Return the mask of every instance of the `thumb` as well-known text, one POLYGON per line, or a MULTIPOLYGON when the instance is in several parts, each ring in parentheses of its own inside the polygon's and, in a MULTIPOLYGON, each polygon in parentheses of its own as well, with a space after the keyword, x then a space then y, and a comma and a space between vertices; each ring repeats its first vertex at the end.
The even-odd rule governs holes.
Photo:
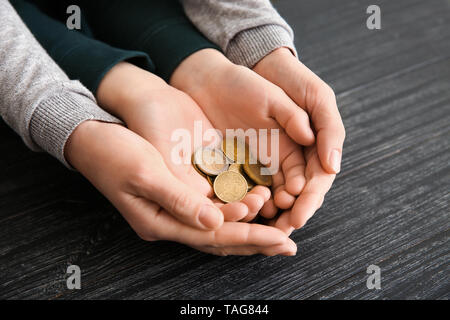
POLYGON ((287 95, 280 89, 277 89, 271 96, 272 101, 270 105, 269 114, 272 118, 276 120, 280 126, 284 129, 288 136, 297 143, 301 145, 308 146, 314 143, 315 139, 314 133, 310 125, 310 118, 306 111, 301 108, 287 95))
POLYGON ((217 229, 223 224, 224 218, 222 211, 217 207, 213 203, 208 197, 194 190, 168 172, 156 181, 152 181, 142 188, 142 192, 144 197, 157 203, 165 209, 172 215, 180 221, 196 228, 207 230, 213 230, 217 229))

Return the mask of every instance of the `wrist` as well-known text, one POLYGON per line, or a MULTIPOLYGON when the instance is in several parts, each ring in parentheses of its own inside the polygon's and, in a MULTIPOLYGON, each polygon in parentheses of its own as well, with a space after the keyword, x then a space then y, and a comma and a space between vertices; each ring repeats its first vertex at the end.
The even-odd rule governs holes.
POLYGON ((295 55, 290 48, 286 47, 281 47, 274 50, 270 53, 267 55, 270 56, 273 58, 282 59, 296 59, 296 57, 295 55))
POLYGON ((97 99, 100 106, 109 112, 125 120, 127 114, 130 108, 134 108, 142 103, 142 97, 152 97, 151 91, 159 91, 169 87, 165 81, 153 74, 132 64, 125 62, 121 62, 112 68, 105 76, 102 80, 97 91, 97 99))
POLYGON ((204 89, 209 86, 213 80, 218 74, 222 74, 225 69, 236 66, 226 58, 222 53, 217 50, 208 48, 209 49, 203 49, 196 52, 185 59, 177 68, 173 73, 170 79, 170 84, 176 88, 192 95, 197 91, 204 89))
POLYGON ((287 61, 298 60, 297 59, 290 49, 286 47, 281 47, 276 49, 267 55, 262 59, 253 67, 253 71, 257 72, 258 74, 262 75, 267 72, 274 69, 276 70, 281 63, 287 61))
POLYGON ((274 84, 284 89, 285 91, 292 87, 292 78, 293 80, 292 70, 297 70, 298 66, 300 63, 298 59, 293 55, 289 48, 283 47, 275 50, 261 60, 253 69, 253 71, 274 84))
POLYGON ((86 161, 88 156, 90 152, 90 144, 96 135, 96 131, 97 133, 102 127, 109 124, 94 120, 88 120, 81 123, 77 126, 69 137, 65 145, 64 150, 64 155, 67 162, 73 167, 79 171, 82 165, 83 161, 86 161))

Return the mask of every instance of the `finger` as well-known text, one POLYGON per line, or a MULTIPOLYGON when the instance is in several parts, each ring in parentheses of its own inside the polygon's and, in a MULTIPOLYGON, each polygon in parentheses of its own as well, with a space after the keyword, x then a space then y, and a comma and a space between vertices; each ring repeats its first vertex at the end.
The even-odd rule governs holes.
POLYGON ((258 213, 261 208, 262 208, 264 204, 264 200, 263 199, 260 195, 254 194, 249 194, 245 196, 245 198, 241 201, 246 204, 249 210, 247 215, 240 220, 242 222, 248 222, 254 219, 258 213))
POLYGON ((284 176, 282 171, 279 171, 273 175, 273 183, 272 187, 273 191, 274 202, 277 207, 282 209, 286 209, 291 208, 295 201, 295 197, 286 192, 285 187, 285 181, 284 176))
POLYGON ((303 188, 305 184, 305 168, 306 166, 304 157, 303 152, 301 148, 295 148, 284 160, 281 165, 282 165, 282 170, 286 181, 285 186, 286 191, 292 195, 295 196, 299 195, 303 188))
POLYGON ((143 234, 147 237, 153 237, 159 239, 173 241, 186 244, 190 246, 205 246, 207 245, 216 247, 223 246, 256 245, 254 246, 270 246, 284 243, 288 237, 281 231, 272 227, 262 225, 237 222, 224 222, 220 229, 212 231, 201 230, 192 227, 181 222, 165 210, 160 210, 156 211, 153 203, 143 198, 138 198, 132 205, 127 202, 127 206, 124 210, 131 219, 133 228, 141 235, 143 234))
POLYGON ((138 197, 124 192, 120 197, 110 199, 113 204, 119 211, 128 223, 137 234, 141 238, 147 241, 159 240, 154 229, 154 221, 161 210, 161 207, 156 203, 147 200, 141 197, 138 197))
POLYGON ((274 219, 274 223, 272 224, 271 225, 281 230, 287 234, 289 236, 296 229, 292 226, 290 217, 291 215, 291 209, 287 211, 283 212, 278 218, 274 219))
POLYGON ((254 194, 248 194, 242 201, 248 206, 249 210, 248 214, 243 218, 239 221, 246 222, 248 222, 254 219, 258 213, 261 208, 262 208, 264 204, 264 200, 260 195, 254 194))
POLYGON ((272 177, 272 188, 274 192, 276 190, 285 184, 285 181, 284 176, 282 171, 277 171, 272 177))
POLYGON ((253 187, 249 193, 250 194, 256 194, 261 196, 264 202, 266 202, 270 199, 271 195, 271 193, 270 189, 266 187, 261 185, 256 185, 258 186, 253 187))
POLYGON ((263 207, 260 211, 260 215, 265 218, 267 219, 271 219, 277 214, 278 210, 278 209, 275 205, 273 198, 270 198, 263 206, 263 207))
POLYGON ((218 247, 204 246, 198 246, 194 248, 200 251, 212 254, 221 256, 234 255, 247 255, 262 254, 268 256, 280 255, 291 256, 295 255, 297 251, 297 247, 295 243, 291 239, 287 238, 286 242, 282 244, 267 247, 255 246, 251 245, 237 246, 229 246, 217 248, 218 247))
POLYGON ((303 92, 306 97, 300 97, 294 100, 299 102, 299 104, 305 108, 311 118, 317 137, 317 145, 319 157, 323 168, 329 173, 338 173, 340 169, 343 145, 345 137, 345 129, 337 106, 335 94, 329 86, 311 71, 303 65, 302 65, 305 70, 304 74, 305 86, 307 91, 297 91, 297 95, 303 92))
POLYGON ((329 174, 323 170, 316 152, 313 152, 308 161, 309 169, 311 173, 309 178, 302 192, 295 202, 294 206, 292 207, 291 220, 291 225, 297 229, 305 225, 308 220, 312 217, 315 212, 323 203, 325 195, 329 190, 335 178, 335 174, 329 174))
POLYGON ((213 232, 214 239, 206 239, 206 241, 212 242, 216 245, 227 246, 245 245, 244 244, 260 246, 270 246, 284 243, 288 237, 283 232, 275 228, 263 225, 251 223, 233 222, 225 222, 221 228, 213 232))
POLYGON ((220 208, 224 215, 224 221, 240 221, 244 219, 247 221, 249 221, 253 219, 247 220, 247 217, 255 217, 264 204, 270 197, 270 191, 267 187, 263 186, 255 186, 240 202, 236 202, 224 204, 224 203, 217 199, 213 199, 214 204, 220 208))
POLYGON ((283 185, 274 190, 274 202, 277 207, 281 209, 288 209, 290 208, 294 205, 296 197, 292 195, 285 190, 285 186, 283 185))
POLYGON ((248 208, 248 214, 239 221, 246 222, 253 220, 256 217, 258 213, 262 208, 265 202, 270 199, 270 191, 267 187, 261 186, 256 186, 243 198, 242 202, 246 204, 248 208))
POLYGON ((222 211, 214 205, 208 197, 194 190, 176 178, 167 170, 166 174, 161 172, 156 181, 150 181, 145 177, 141 177, 140 190, 142 196, 150 200, 158 203, 172 215, 182 222, 193 227, 205 230, 213 230, 219 228, 222 224, 224 219, 222 211))
POLYGON ((215 198, 211 200, 213 201, 213 202, 216 207, 221 208, 226 204, 224 203, 220 200, 216 198, 215 198))
POLYGON ((247 204, 240 202, 231 202, 233 203, 228 203, 221 206, 220 208, 222 211, 224 216, 224 220, 227 221, 238 221, 242 219, 248 215, 249 209, 247 205, 247 204))
POLYGON ((307 146, 313 144, 315 140, 314 132, 312 131, 308 114, 302 109, 281 89, 277 88, 271 96, 271 102, 269 111, 269 115, 276 120, 289 136, 292 139, 298 144, 307 146))
POLYGON ((281 255, 290 256, 294 256, 297 252, 297 246, 295 242, 289 238, 287 238, 286 242, 282 245, 273 246, 269 247, 263 247, 261 253, 268 256, 272 256, 280 254, 281 255))
POLYGON ((336 100, 333 93, 328 93, 328 96, 322 99, 312 112, 313 121, 317 134, 317 150, 322 165, 327 172, 336 174, 340 172, 343 145, 345 137, 345 130, 336 104, 336 100))

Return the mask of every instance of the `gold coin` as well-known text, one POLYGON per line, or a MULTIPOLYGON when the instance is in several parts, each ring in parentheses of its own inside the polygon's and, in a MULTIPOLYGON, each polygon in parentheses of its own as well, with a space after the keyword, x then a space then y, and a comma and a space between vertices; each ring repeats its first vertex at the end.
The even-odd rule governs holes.
POLYGON ((214 183, 215 178, 207 175, 206 178, 208 182, 211 186, 212 188, 214 183))
POLYGON ((242 164, 234 163, 235 164, 230 164, 228 171, 232 171, 240 173, 246 180, 248 185, 248 191, 249 191, 256 185, 253 180, 251 180, 245 172, 242 164))
POLYGON ((201 176, 206 177, 208 176, 198 168, 194 161, 194 153, 191 158, 191 161, 192 165, 194 168, 201 176))
POLYGON ((200 148, 195 151, 194 156, 194 162, 200 170, 208 175, 217 175, 224 171, 228 170, 228 165, 225 156, 221 150, 214 148, 200 148))
POLYGON ((246 179, 240 174, 236 172, 232 171, 225 171, 220 174, 215 178, 213 187, 216 195, 219 199, 226 203, 231 202, 239 201, 244 198, 247 193, 248 185, 246 179))
POLYGON ((241 164, 233 163, 234 164, 230 164, 228 170, 231 171, 237 172, 242 174, 243 172, 242 166, 241 164))
POLYGON ((226 156, 229 160, 234 162, 235 160, 235 142, 234 144, 235 139, 234 137, 232 138, 228 138, 223 140, 222 143, 222 150, 226 156))
POLYGON ((253 180, 252 180, 246 175, 244 175, 245 178, 247 182, 248 186, 248 191, 250 191, 253 187, 257 186, 256 185, 253 180))
MULTIPOLYGON (((269 174, 262 174, 261 170, 262 171, 268 171, 267 167, 266 169, 259 161, 256 163, 251 163, 247 162, 243 164, 243 168, 245 172, 255 183, 259 185, 270 186, 272 185, 272 176, 269 174)), ((262 172, 265 173, 267 172, 262 172)))
POLYGON ((230 137, 232 138, 227 138, 222 141, 222 149, 227 158, 234 162, 237 162, 241 164, 245 162, 249 155, 249 150, 248 146, 245 141, 246 140, 236 137, 230 137))

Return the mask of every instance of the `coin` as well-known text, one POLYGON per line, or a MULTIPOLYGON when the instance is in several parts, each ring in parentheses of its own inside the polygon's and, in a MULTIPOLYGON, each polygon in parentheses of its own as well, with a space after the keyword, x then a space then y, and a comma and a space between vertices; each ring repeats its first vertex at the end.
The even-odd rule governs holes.
POLYGON ((227 158, 234 162, 244 163, 249 155, 249 150, 248 146, 245 141, 246 140, 236 137, 232 137, 230 138, 225 138, 222 142, 222 149, 227 158))
POLYGON ((232 164, 230 164, 228 170, 231 171, 237 172, 242 174, 243 173, 242 164, 234 163, 232 164))
POLYGON ((247 193, 248 185, 246 180, 240 173, 233 171, 229 170, 221 173, 215 178, 213 187, 216 195, 219 199, 226 203, 231 202, 238 201, 242 200, 247 193))
POLYGON ((248 186, 248 191, 249 191, 254 187, 256 186, 255 182, 252 180, 246 175, 244 175, 245 180, 246 179, 248 186))
POLYGON ((191 158, 191 161, 192 165, 197 172, 202 176, 206 178, 208 176, 198 168, 194 161, 194 153, 191 158))
POLYGON ((251 163, 247 162, 243 164, 243 168, 245 172, 255 183, 259 185, 270 186, 272 185, 272 176, 269 174, 262 174, 261 171, 268 171, 267 167, 266 169, 259 161, 255 163, 251 163))
POLYGON ((200 148, 195 151, 194 156, 194 163, 200 170, 208 175, 217 175, 224 171, 228 170, 228 165, 225 156, 221 150, 214 148, 200 148))
POLYGON ((222 150, 228 159, 234 162, 235 156, 235 144, 234 142, 235 138, 233 137, 234 138, 229 138, 223 139, 222 144, 222 150))
POLYGON ((207 175, 206 178, 208 182, 211 186, 212 188, 214 183, 215 178, 207 175))
POLYGON ((248 186, 248 191, 249 191, 256 185, 254 181, 250 179, 243 169, 243 165, 241 164, 235 163, 230 165, 228 169, 230 171, 238 172, 239 173, 246 179, 248 186))
POLYGON ((244 198, 248 191, 257 185, 271 186, 272 182, 272 177, 269 173, 267 168, 265 167, 250 154, 248 145, 242 140, 237 140, 240 138, 233 137, 232 139, 224 140, 222 144, 223 151, 217 148, 205 147, 197 149, 192 156, 191 160, 194 167, 197 172, 206 178, 208 182, 213 188, 216 196, 224 202, 230 202, 239 201, 244 198), (232 163, 235 159, 238 163, 232 163), (242 165, 240 160, 244 160, 242 165), (265 174, 264 170, 268 173, 265 174))

